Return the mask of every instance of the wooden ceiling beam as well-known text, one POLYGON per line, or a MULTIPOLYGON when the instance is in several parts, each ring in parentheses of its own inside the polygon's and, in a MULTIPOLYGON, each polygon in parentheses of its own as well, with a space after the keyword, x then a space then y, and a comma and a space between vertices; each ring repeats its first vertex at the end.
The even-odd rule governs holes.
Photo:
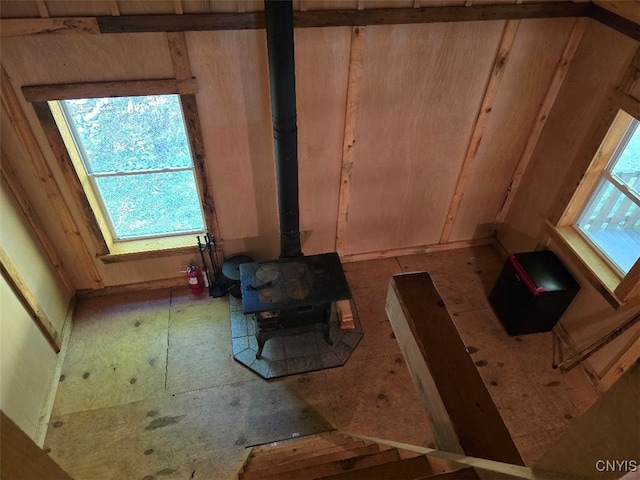
MULTIPOLYGON (((591 4, 562 2, 563 3, 550 3, 515 5, 478 5, 467 7, 458 6, 450 7, 394 8, 373 9, 306 11, 294 12, 294 27, 299 28, 425 23, 500 20, 532 18, 571 17, 589 16, 591 4)), ((100 33, 129 33, 183 31, 264 29, 264 12, 249 12, 247 13, 220 13, 177 15, 157 15, 106 17, 97 17, 100 33)))
MULTIPOLYGON (((549 2, 542 3, 428 7, 309 11, 294 11, 294 27, 299 28, 401 24, 503 20, 514 20, 532 18, 589 17, 610 27, 640 42, 640 25, 593 3, 549 2)), ((77 33, 90 34, 228 30, 264 29, 264 12, 246 12, 242 13, 213 13, 76 17, 0 19, 0 36, 4 37, 25 35, 77 33)))
POLYGON ((589 17, 622 33, 637 41, 640 41, 640 25, 637 23, 599 6, 594 4, 589 4, 590 8, 589 17))

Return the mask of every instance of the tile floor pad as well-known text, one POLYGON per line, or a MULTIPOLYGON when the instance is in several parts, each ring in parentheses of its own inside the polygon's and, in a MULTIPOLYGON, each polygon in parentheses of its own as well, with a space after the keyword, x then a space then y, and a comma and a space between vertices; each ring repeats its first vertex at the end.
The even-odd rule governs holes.
POLYGON ((354 304, 352 303, 353 320, 356 327, 352 330, 340 330, 335 304, 333 305, 330 320, 330 337, 332 344, 327 343, 323 333, 318 330, 268 339, 265 344, 260 358, 256 358, 258 344, 255 336, 256 324, 253 314, 245 315, 241 310, 241 300, 230 296, 230 325, 233 356, 238 362, 265 379, 269 379, 343 366, 356 348, 363 336, 362 327, 354 304))

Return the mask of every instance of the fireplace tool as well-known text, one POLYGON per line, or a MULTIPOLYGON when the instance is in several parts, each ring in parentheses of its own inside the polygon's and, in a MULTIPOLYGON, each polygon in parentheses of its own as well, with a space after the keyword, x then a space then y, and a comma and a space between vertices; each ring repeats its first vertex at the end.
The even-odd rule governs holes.
POLYGON ((204 236, 204 243, 202 243, 199 235, 197 238, 199 250, 201 257, 205 279, 208 285, 210 296, 216 298, 226 295, 229 289, 223 276, 221 270, 217 257, 217 244, 215 238, 207 232, 204 236), (205 251, 208 251, 208 262, 205 256, 205 251))

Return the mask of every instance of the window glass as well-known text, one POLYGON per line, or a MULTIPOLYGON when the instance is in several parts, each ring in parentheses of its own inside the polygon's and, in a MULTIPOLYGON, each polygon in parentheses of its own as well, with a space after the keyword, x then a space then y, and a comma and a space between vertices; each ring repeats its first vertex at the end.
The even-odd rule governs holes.
POLYGON ((65 100, 60 103, 91 185, 100 201, 101 207, 116 240, 127 240, 144 237, 173 235, 204 231, 204 223, 196 184, 194 168, 178 94, 150 96, 65 100))
POLYGON ((640 185, 640 128, 638 128, 638 121, 634 119, 627 129, 607 166, 603 172, 595 190, 577 222, 578 228, 589 241, 602 252, 609 262, 623 274, 626 274, 640 257, 640 208, 638 204, 640 185))

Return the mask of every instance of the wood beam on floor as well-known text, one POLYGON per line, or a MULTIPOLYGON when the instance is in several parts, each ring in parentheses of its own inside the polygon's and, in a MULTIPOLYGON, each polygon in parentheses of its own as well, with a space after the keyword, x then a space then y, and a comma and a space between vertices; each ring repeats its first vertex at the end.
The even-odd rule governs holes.
POLYGON ((396 275, 390 280, 387 298, 386 311, 406 360, 415 386, 428 418, 439 448, 443 450, 518 465, 525 465, 493 401, 459 335, 444 302, 427 272, 409 274, 396 275))

